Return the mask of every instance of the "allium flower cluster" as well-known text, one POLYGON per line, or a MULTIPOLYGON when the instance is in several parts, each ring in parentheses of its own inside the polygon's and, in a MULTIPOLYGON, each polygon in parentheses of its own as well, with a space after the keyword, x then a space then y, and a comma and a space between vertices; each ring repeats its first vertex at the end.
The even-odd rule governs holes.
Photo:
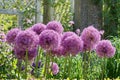
POLYGON ((30 30, 28 30, 22 31, 16 28, 11 30, 7 33, 7 42, 10 43, 15 43, 13 44, 14 48, 14 53, 18 59, 25 59, 26 53, 28 53, 28 59, 31 60, 37 55, 37 48, 39 40, 38 34, 37 36, 36 33, 34 31, 30 30))
POLYGON ((14 44, 15 43, 15 39, 17 35, 21 30, 17 28, 13 28, 15 29, 11 29, 8 33, 7 32, 6 39, 9 44, 13 43, 14 44))
POLYGON ((99 57, 109 57, 107 58, 112 57, 115 55, 115 46, 114 48, 109 40, 103 40, 99 42, 96 47, 96 52, 99 57))
MULTIPOLYGON (((17 58, 20 59, 25 59, 26 53, 28 53, 28 59, 31 60, 35 57, 36 57, 38 51, 37 50, 39 44, 40 46, 40 47, 44 49, 44 51, 48 52, 49 50, 55 56, 66 56, 72 54, 70 55, 75 55, 82 51, 90 51, 96 49, 96 52, 99 57, 113 57, 115 53, 115 49, 112 45, 110 41, 106 40, 99 41, 101 40, 101 35, 103 35, 104 31, 99 31, 95 28, 92 26, 90 26, 84 29, 80 37, 80 29, 78 29, 77 28, 76 33, 72 32, 64 32, 63 34, 64 28, 63 30, 62 24, 56 21, 50 21, 47 25, 41 24, 43 23, 38 23, 34 25, 30 28, 26 30, 22 31, 21 30, 16 28, 11 30, 7 33, 6 38, 7 42, 11 44, 12 43, 14 47, 14 52, 17 58)), ((55 63, 53 63, 52 68, 51 66, 54 75, 55 75, 59 72, 59 68, 57 64, 55 63)), ((75 23, 71 22, 72 25, 75 23)), ((1 35, 0 33, 0 36, 4 36, 5 35, 1 35)), ((2 37, 0 39, 1 40, 4 38, 2 37)))
POLYGON ((27 30, 25 31, 18 32, 20 33, 16 36, 15 41, 16 39, 15 44, 15 46, 19 47, 19 49, 27 50, 31 49, 36 46, 38 42, 38 38, 33 31, 29 30, 30 31, 27 30))
POLYGON ((90 27, 85 28, 81 34, 81 39, 83 40, 84 44, 84 46, 83 51, 89 50, 88 51, 95 49, 96 44, 101 40, 101 36, 99 31, 95 28, 92 26, 88 26, 90 27))
POLYGON ((50 64, 51 66, 51 70, 53 75, 57 75, 59 71, 59 67, 56 63, 52 62, 50 64))
POLYGON ((75 55, 81 51, 82 51, 83 46, 83 42, 80 37, 76 36, 78 35, 74 35, 72 36, 65 38, 67 39, 62 40, 61 44, 65 49, 68 55, 68 53, 71 53, 73 55, 75 55))
POLYGON ((53 49, 59 46, 60 42, 60 38, 58 33, 52 30, 45 30, 42 32, 41 33, 39 36, 39 43, 42 48, 48 50, 53 49))
POLYGON ((56 21, 52 21, 48 23, 46 29, 54 30, 55 31, 59 33, 60 35, 64 30, 64 28, 63 28, 61 23, 56 21))
POLYGON ((39 35, 42 31, 46 29, 46 25, 45 25, 41 23, 36 23, 38 24, 34 24, 31 29, 37 33, 35 34, 38 34, 39 35))

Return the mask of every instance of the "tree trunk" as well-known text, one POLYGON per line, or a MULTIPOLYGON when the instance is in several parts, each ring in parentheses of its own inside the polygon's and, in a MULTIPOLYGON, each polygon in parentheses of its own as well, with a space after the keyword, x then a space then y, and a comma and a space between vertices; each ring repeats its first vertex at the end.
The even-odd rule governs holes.
POLYGON ((42 21, 42 17, 41 10, 39 9, 43 9, 41 7, 41 1, 39 0, 35 0, 36 5, 34 6, 36 6, 35 17, 35 23, 43 22, 42 21))
POLYGON ((86 27, 92 25, 93 25, 98 28, 100 28, 102 25, 102 4, 96 5, 93 1, 95 0, 91 1, 93 0, 75 0, 75 2, 74 11, 75 9, 74 13, 75 11, 74 16, 74 23, 75 21, 74 28, 73 27, 74 31, 78 28, 82 29, 81 30, 86 27))
POLYGON ((50 21, 52 20, 53 16, 53 12, 54 12, 51 4, 53 3, 51 1, 53 0, 43 0, 43 5, 44 9, 42 10, 44 10, 43 15, 43 23, 46 24, 50 21))

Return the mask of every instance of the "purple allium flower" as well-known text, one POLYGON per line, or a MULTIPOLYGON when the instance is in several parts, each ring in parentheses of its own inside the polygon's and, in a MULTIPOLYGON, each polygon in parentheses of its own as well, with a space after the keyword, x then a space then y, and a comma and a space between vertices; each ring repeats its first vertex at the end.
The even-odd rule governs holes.
POLYGON ((80 29, 76 29, 76 31, 75 31, 78 36, 80 36, 80 29))
POLYGON ((52 62, 50 62, 52 74, 55 75, 57 75, 59 71, 59 67, 56 63, 52 62))
POLYGON ((112 57, 115 55, 115 46, 114 48, 109 40, 103 40, 99 42, 96 47, 96 52, 99 57, 109 57, 107 58, 112 57))
POLYGON ((58 46, 60 43, 60 38, 58 33, 52 30, 45 30, 42 32, 41 33, 39 36, 39 42, 40 46, 44 49, 51 50, 49 49, 53 49, 57 47, 58 47, 58 46))
POLYGON ((4 33, 0 33, 0 42, 5 42, 6 40, 6 35, 4 33))
POLYGON ((25 60, 26 56, 26 52, 28 55, 28 60, 31 60, 36 57, 37 53, 38 53, 37 48, 34 48, 30 50, 26 51, 27 50, 20 50, 20 49, 16 47, 14 48, 14 52, 15 56, 19 59, 21 59, 25 60))
POLYGON ((60 46, 52 50, 51 51, 52 55, 60 57, 58 56, 65 56, 66 51, 65 50, 63 47, 63 46, 60 45, 60 46))
POLYGON ((70 32, 65 32, 63 33, 61 41, 65 40, 66 38, 72 36, 73 35, 78 36, 73 32, 68 31, 70 32))
POLYGON ((15 29, 11 29, 8 33, 7 32, 6 39, 9 44, 14 43, 15 43, 15 39, 18 33, 22 31, 21 30, 17 28, 13 28, 15 29))
POLYGON ((90 27, 85 28, 81 34, 81 39, 82 39, 84 43, 83 50, 84 51, 88 50, 89 51, 94 49, 97 43, 101 40, 101 36, 99 31, 95 28, 92 26, 88 26, 90 27))
POLYGON ((52 21, 48 23, 46 29, 54 30, 55 31, 59 33, 60 35, 64 30, 64 28, 63 28, 61 23, 56 21, 52 21))
POLYGON ((69 21, 70 26, 71 25, 74 25, 74 21, 69 21))
POLYGON ((39 35, 42 31, 46 29, 46 25, 45 25, 41 23, 36 23, 38 24, 34 24, 31 29, 37 33, 35 34, 38 34, 39 35))
POLYGON ((102 36, 104 34, 104 30, 101 30, 100 33, 102 36))
POLYGON ((68 54, 72 53, 70 54, 75 55, 79 52, 82 51, 83 46, 83 42, 80 37, 79 37, 75 35, 68 37, 65 39, 61 41, 61 45, 64 47, 67 52, 67 54, 68 54))
POLYGON ((28 48, 28 50, 33 48, 33 47, 37 46, 38 40, 39 42, 39 37, 35 34, 36 33, 30 30, 28 31, 27 29, 26 31, 22 31, 17 35, 15 39, 16 41, 15 42, 17 47, 19 47, 19 49, 27 50, 28 48))

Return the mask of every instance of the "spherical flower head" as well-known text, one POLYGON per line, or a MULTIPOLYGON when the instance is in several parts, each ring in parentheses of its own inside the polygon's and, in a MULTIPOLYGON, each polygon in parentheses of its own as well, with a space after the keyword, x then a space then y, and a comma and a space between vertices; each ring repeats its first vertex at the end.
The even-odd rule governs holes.
POLYGON ((61 41, 65 40, 66 38, 72 36, 72 35, 77 36, 74 32, 68 31, 70 32, 65 32, 63 33, 61 41))
POLYGON ((68 37, 64 40, 61 42, 61 44, 65 49, 67 52, 67 54, 70 54, 75 55, 81 51, 82 51, 83 46, 83 42, 80 37, 74 35, 69 37, 68 37))
POLYGON ((38 46, 39 44, 39 35, 31 29, 33 28, 31 26, 29 29, 28 27, 25 31, 33 32, 35 39, 35 46, 38 46))
POLYGON ((74 25, 74 21, 69 21, 70 26, 71 25, 74 25))
POLYGON ((87 49, 89 51, 94 49, 97 43, 101 40, 101 36, 99 31, 95 28, 92 26, 88 26, 90 27, 85 28, 81 34, 81 39, 83 40, 84 44, 84 48, 82 48, 86 51, 87 49))
POLYGON ((55 56, 61 57, 59 56, 64 56, 66 52, 63 46, 60 45, 60 46, 56 48, 51 50, 52 55, 55 56))
POLYGON ((60 38, 58 33, 52 30, 45 30, 42 32, 41 33, 39 36, 39 43, 42 48, 46 50, 50 50, 55 48, 59 46, 60 42, 60 38))
POLYGON ((80 36, 80 29, 76 29, 76 31, 75 31, 78 36, 80 36))
POLYGON ((34 48, 27 51, 25 50, 21 50, 17 47, 14 48, 14 53, 17 58, 22 60, 26 60, 26 53, 28 56, 28 60, 32 60, 36 57, 38 50, 37 52, 37 48, 34 48))
POLYGON ((52 74, 55 75, 57 75, 59 71, 59 67, 56 63, 52 62, 50 62, 52 74))
POLYGON ((35 33, 36 32, 34 32, 30 30, 28 31, 27 29, 26 31, 22 31, 16 36, 15 40, 15 44, 18 48, 19 46, 19 49, 27 50, 31 49, 36 46, 38 42, 38 38, 35 33))
POLYGON ((11 43, 14 44, 15 43, 15 39, 18 33, 22 31, 21 30, 17 28, 13 28, 15 29, 12 29, 7 33, 6 38, 7 41, 10 45, 11 43))
POLYGON ((35 34, 38 34, 39 35, 42 31, 46 29, 46 25, 45 25, 41 23, 36 23, 38 24, 34 24, 31 29, 37 33, 35 34))
POLYGON ((104 34, 104 30, 101 30, 100 33, 102 36, 104 34))
POLYGON ((64 28, 63 28, 61 23, 56 21, 52 21, 48 23, 46 29, 54 30, 55 31, 59 33, 60 35, 64 30, 64 28))
POLYGON ((103 40, 99 42, 96 47, 96 52, 99 57, 108 57, 109 58, 114 56, 115 54, 115 46, 114 48, 109 40, 103 40))
POLYGON ((4 33, 0 33, 0 42, 5 42, 6 40, 6 35, 4 33))

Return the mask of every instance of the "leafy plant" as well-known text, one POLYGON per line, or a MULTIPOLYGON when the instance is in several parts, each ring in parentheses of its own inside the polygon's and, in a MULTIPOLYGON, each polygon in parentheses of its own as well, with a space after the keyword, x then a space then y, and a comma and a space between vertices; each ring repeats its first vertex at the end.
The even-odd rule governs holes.
POLYGON ((114 57, 107 60, 107 67, 106 65, 107 69, 106 67, 107 76, 112 79, 113 78, 118 78, 120 75, 120 50, 119 52, 120 48, 120 39, 116 37, 113 37, 112 41, 114 46, 116 47, 116 53, 114 57))

